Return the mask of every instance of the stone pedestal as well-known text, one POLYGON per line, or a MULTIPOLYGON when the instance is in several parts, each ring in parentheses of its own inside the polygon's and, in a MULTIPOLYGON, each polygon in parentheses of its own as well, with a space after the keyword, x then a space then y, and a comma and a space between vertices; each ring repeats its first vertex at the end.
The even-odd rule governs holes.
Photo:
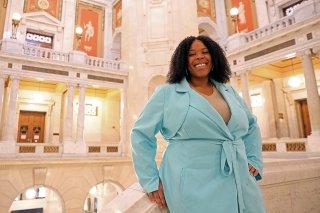
POLYGON ((85 52, 79 51, 71 51, 70 54, 70 62, 76 64, 86 64, 86 62, 87 54, 85 52))
POLYGON ((305 1, 300 4, 300 5, 295 8, 294 13, 295 20, 296 22, 300 22, 310 18, 311 16, 315 15, 317 11, 320 11, 320 2, 318 1, 305 1))
POLYGON ((63 144, 63 154, 75 154, 80 155, 78 154, 83 154, 87 153, 87 147, 85 143, 74 143, 69 141, 65 141, 63 144))
POLYGON ((308 136, 306 146, 306 151, 309 152, 316 152, 320 153, 320 133, 317 134, 313 133, 311 134, 313 135, 308 136))
POLYGON ((1 141, 0 144, 0 154, 2 157, 6 156, 10 157, 8 156, 14 156, 16 152, 16 145, 14 141, 1 141))
POLYGON ((2 40, 2 45, 1 50, 5 52, 12 53, 21 54, 23 51, 23 47, 24 43, 18 40, 9 38, 7 38, 2 40))
POLYGON ((228 37, 227 42, 226 40, 226 45, 227 51, 232 51, 230 50, 236 49, 243 45, 245 42, 245 37, 244 33, 238 33, 234 34, 228 37))

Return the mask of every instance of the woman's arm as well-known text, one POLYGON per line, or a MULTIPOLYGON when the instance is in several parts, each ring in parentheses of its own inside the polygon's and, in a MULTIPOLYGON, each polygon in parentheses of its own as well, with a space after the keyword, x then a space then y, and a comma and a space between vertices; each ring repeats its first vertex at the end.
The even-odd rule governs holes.
POLYGON ((235 90, 231 87, 237 99, 241 105, 247 116, 249 124, 249 129, 246 135, 242 138, 244 142, 247 157, 249 165, 249 170, 253 175, 256 174, 255 176, 256 180, 258 180, 262 179, 263 162, 262 157, 262 140, 260 132, 260 129, 257 123, 257 119, 256 118, 248 108, 245 102, 244 101, 235 90), (250 165, 254 167, 255 168, 251 168, 250 165))
POLYGON ((131 137, 132 155, 134 168, 136 173, 138 177, 139 182, 143 189, 148 193, 158 190, 159 186, 159 173, 157 165, 155 159, 157 147, 156 139, 155 135, 159 132, 162 127, 163 119, 164 95, 164 87, 159 87, 147 103, 139 117, 135 123, 131 133, 131 137))

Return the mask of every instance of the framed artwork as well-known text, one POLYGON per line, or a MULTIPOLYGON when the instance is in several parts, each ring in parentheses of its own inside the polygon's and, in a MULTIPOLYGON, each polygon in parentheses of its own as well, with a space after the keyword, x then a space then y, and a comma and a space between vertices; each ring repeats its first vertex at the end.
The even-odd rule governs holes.
POLYGON ((79 50, 86 52, 90 56, 100 57, 102 54, 103 41, 104 21, 104 8, 94 5, 81 2, 78 2, 77 8, 76 25, 82 27, 83 31, 81 40, 79 46, 79 50))
POLYGON ((239 11, 238 20, 237 25, 238 23, 238 28, 239 32, 249 32, 255 29, 256 22, 255 7, 254 2, 251 0, 231 0, 231 7, 230 5, 228 12, 233 7, 237 7, 239 11))
POLYGON ((198 17, 209 17, 215 22, 216 22, 216 18, 215 9, 214 1, 210 0, 197 0, 197 11, 198 17))
POLYGON ((118 0, 120 1, 117 1, 114 5, 112 9, 112 27, 113 33, 116 28, 121 27, 122 21, 122 0, 118 0))
POLYGON ((29 13, 33 12, 44 11, 48 13, 52 16, 59 20, 61 20, 61 12, 62 4, 63 0, 25 0, 24 3, 24 13, 29 13))

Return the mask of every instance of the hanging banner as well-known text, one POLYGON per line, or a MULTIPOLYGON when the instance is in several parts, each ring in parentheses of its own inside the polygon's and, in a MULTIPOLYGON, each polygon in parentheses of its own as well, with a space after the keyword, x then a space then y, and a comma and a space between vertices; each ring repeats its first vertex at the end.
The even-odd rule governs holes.
POLYGON ((62 0, 25 0, 24 5, 24 12, 27 13, 42 11, 49 13, 49 14, 57 19, 61 20, 61 14, 62 0))
MULTIPOLYGON (((252 0, 240 0, 242 1, 236 0, 231 0, 231 7, 237 7, 239 11, 238 20, 237 25, 238 23, 238 28, 239 32, 247 32, 251 31, 256 28, 255 27, 254 15, 253 10, 254 12, 252 0)), ((229 11, 231 9, 230 7, 229 11)))
POLYGON ((80 43, 79 49, 85 52, 91 56, 100 57, 103 45, 102 44, 103 40, 102 39, 102 32, 104 29, 104 22, 103 18, 104 14, 104 9, 101 7, 89 4, 83 3, 79 3, 78 6, 76 25, 82 27, 83 31, 82 36, 80 43))
POLYGON ((210 0, 197 0, 197 11, 198 17, 209 17, 211 19, 215 22, 216 22, 216 18, 215 9, 214 1, 210 0))
POLYGON ((121 27, 122 21, 122 1, 120 0, 116 2, 113 7, 112 11, 113 15, 112 23, 112 27, 113 33, 116 28, 121 27))

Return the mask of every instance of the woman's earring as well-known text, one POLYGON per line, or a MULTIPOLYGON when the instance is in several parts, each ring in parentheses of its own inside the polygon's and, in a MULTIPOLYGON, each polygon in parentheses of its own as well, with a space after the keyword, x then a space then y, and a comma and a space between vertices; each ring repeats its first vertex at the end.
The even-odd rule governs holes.
POLYGON ((185 70, 186 76, 188 76, 189 75, 188 70, 188 69, 185 70))

